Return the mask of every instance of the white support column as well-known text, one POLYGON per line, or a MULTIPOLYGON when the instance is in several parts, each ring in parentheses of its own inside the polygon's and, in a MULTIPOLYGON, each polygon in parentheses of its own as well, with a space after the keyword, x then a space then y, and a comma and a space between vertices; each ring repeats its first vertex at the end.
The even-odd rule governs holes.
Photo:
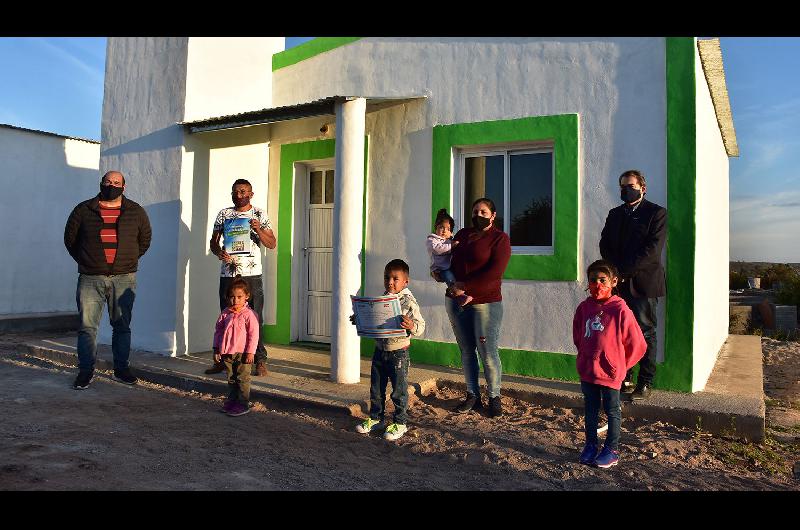
POLYGON ((335 174, 332 245, 333 252, 331 363, 331 379, 338 383, 354 384, 360 382, 360 339, 349 319, 352 309, 350 295, 358 295, 361 285, 361 258, 363 222, 364 149, 366 98, 338 101, 335 108, 336 120, 335 174))

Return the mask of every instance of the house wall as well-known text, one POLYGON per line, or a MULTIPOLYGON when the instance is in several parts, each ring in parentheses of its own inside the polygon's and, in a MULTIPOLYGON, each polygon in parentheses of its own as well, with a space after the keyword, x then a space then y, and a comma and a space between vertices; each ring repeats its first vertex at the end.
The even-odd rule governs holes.
MULTIPOLYGON (((523 350, 574 353, 570 330, 574 309, 585 296, 585 266, 599 257, 598 244, 607 211, 619 204, 617 177, 625 169, 638 168, 648 176, 648 199, 666 205, 666 135, 665 56, 663 39, 523 38, 366 38, 274 72, 273 105, 278 106, 310 101, 331 95, 402 96, 426 94, 427 99, 367 114, 369 149, 366 254, 366 294, 381 293, 383 264, 396 256, 408 260, 411 270, 411 284, 427 322, 425 340, 455 342, 443 305, 442 286, 430 280, 424 241, 431 228, 431 159, 432 129, 435 125, 573 113, 580 114, 579 165, 580 190, 579 281, 503 281, 504 315, 500 347, 523 350)), ((291 137, 292 124, 273 129, 272 143, 280 143, 291 137)), ((663 323, 664 303, 659 306, 660 319, 663 323)))
MULTIPOLYGON (((185 206, 181 213, 181 222, 186 228, 181 237, 178 273, 184 278, 183 303, 178 302, 179 316, 177 330, 176 354, 211 350, 215 321, 219 314, 218 288, 221 262, 211 253, 209 244, 216 215, 223 208, 232 206, 231 193, 232 184, 238 177, 251 181, 254 193, 252 204, 265 210, 269 186, 268 172, 269 162, 269 126, 258 126, 187 136, 183 164, 183 176, 181 180, 181 201, 185 206)), ((262 265, 266 265, 266 254, 272 252, 261 247, 262 265)))
POLYGON ((63 312, 76 312, 75 292, 77 281, 77 265, 65 249, 63 240, 65 223, 72 210, 77 204, 94 196, 99 190, 100 174, 98 170, 100 144, 8 128, 0 127, 0 194, 0 225, 6 228, 0 232, 0 245, 4 250, 0 258, 0 314, 63 312), (42 228, 33 228, 38 217, 46 219, 42 228))
MULTIPOLYGON (((101 170, 117 169, 125 173, 128 184, 127 196, 146 207, 153 229, 153 241, 149 252, 140 260, 136 303, 132 324, 132 345, 136 348, 172 355, 210 349, 213 322, 219 311, 218 296, 219 261, 207 251, 215 214, 230 203, 230 185, 237 177, 249 178, 255 187, 254 205, 262 205, 267 196, 268 128, 260 127, 191 136, 185 133, 179 122, 236 113, 271 106, 271 56, 283 48, 284 38, 108 38, 102 134, 101 170)), ((100 341, 110 341, 110 328, 101 327, 100 341)))
MULTIPOLYGON (((184 116, 188 38, 116 38, 108 38, 102 125, 102 141, 100 171, 119 170, 126 176, 126 196, 142 205, 148 214, 153 231, 151 248, 140 260, 137 278, 137 293, 131 325, 133 348, 170 354, 175 353, 177 314, 183 310, 175 301, 182 298, 183 280, 177 269, 180 234, 188 229, 181 219, 180 176, 184 133, 178 123, 184 116)), ((101 342, 110 343, 110 327, 102 325, 97 339, 101 342)))
POLYGON ((729 313, 728 295, 729 247, 729 160, 725 149, 708 87, 697 50, 695 48, 696 82, 697 133, 696 210, 696 240, 694 286, 694 342, 692 391, 702 390, 713 368, 720 350, 728 335, 729 313))

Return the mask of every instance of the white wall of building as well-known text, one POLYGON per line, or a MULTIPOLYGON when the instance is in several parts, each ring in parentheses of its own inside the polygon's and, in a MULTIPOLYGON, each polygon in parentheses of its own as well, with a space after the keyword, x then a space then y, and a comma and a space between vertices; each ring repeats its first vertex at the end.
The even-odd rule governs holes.
MULTIPOLYGON (((662 38, 368 38, 327 52, 274 72, 273 105, 291 105, 333 95, 402 96, 427 94, 429 98, 368 114, 369 156, 368 205, 366 294, 382 293, 382 270, 386 262, 397 257, 407 260, 411 269, 411 285, 427 321, 425 340, 455 342, 443 305, 443 288, 431 280, 424 238, 430 233, 432 127, 436 125, 572 113, 580 114, 579 186, 581 191, 579 236, 580 282, 503 281, 504 317, 500 346, 527 350, 575 352, 569 331, 575 308, 585 295, 585 266, 599 257, 598 242, 608 210, 620 204, 617 178, 625 169, 638 168, 648 176, 648 199, 666 206, 666 119, 665 44, 662 38)), ((289 122, 273 129, 272 144, 296 139, 296 132, 289 122)), ((659 321, 664 322, 664 303, 659 305, 659 321)), ((314 137, 313 127, 305 139, 314 137)), ((274 299, 274 290, 265 295, 274 299)))
POLYGON ((285 37, 261 37, 241 38, 219 37, 193 37, 189 41, 185 111, 185 121, 235 114, 270 107, 272 103, 272 55, 284 50, 285 37))
MULTIPOLYGON (((174 302, 182 297, 183 282, 177 273, 180 233, 186 229, 181 220, 180 176, 184 132, 177 123, 183 120, 188 46, 188 38, 116 38, 108 38, 103 113, 100 171, 119 170, 126 176, 126 196, 142 205, 148 214, 153 230, 151 248, 139 261, 137 293, 132 320, 132 347, 172 355, 176 348, 176 315, 183 310, 174 302)), ((110 343, 110 328, 103 324, 98 341, 110 343)))
POLYGON ((99 190, 100 175, 98 171, 101 144, 15 129, 0 127, 0 226, 5 227, 0 233, 0 246, 4 250, 0 255, 0 314, 76 312, 77 265, 65 249, 63 241, 65 223, 72 210, 77 204, 94 196, 99 190))
MULTIPOLYGON (((232 184, 238 177, 251 181, 254 193, 252 204, 267 211, 272 221, 273 217, 267 206, 269 183, 269 125, 203 133, 188 136, 184 156, 181 186, 182 204, 186 205, 181 212, 181 226, 186 228, 181 234, 178 274, 184 278, 183 304, 179 304, 179 316, 177 354, 211 350, 215 322, 219 312, 218 288, 221 262, 210 251, 209 243, 217 213, 223 208, 232 206, 231 193, 232 184)), ((262 267, 267 268, 266 256, 275 252, 262 248, 262 267)))
MULTIPOLYGON (((264 205, 267 197, 268 128, 260 127, 190 136, 177 123, 271 107, 271 55, 283 49, 284 38, 110 38, 107 51, 101 170, 119 169, 128 179, 127 196, 145 206, 154 230, 151 250, 140 260, 137 293, 132 325, 132 347, 171 355, 210 349, 214 320, 218 314, 218 260, 207 251, 214 217, 221 208, 230 205, 230 185, 239 176, 253 181, 256 194, 254 205, 264 205)), ((100 341, 110 341, 110 327, 101 328, 100 341)))
POLYGON ((728 335, 729 315, 728 293, 729 283, 729 160, 725 149, 708 87, 697 50, 695 50, 696 80, 697 138, 696 231, 694 300, 693 391, 702 390, 713 368, 720 350, 728 335))

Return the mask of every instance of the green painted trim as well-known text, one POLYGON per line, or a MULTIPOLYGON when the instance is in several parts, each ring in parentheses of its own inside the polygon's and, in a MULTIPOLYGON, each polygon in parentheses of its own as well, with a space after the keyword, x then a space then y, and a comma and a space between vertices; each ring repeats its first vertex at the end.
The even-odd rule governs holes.
POLYGON ((696 234, 696 107, 695 38, 666 38, 667 146, 667 192, 668 220, 666 283, 665 362, 659 365, 654 383, 656 388, 691 392, 693 373, 694 279, 696 234))
POLYGON ((272 72, 285 67, 292 65, 314 56, 361 39, 361 37, 318 37, 316 38, 284 51, 273 54, 272 59, 272 72))
POLYGON ((578 249, 579 239, 579 179, 578 175, 579 145, 579 118, 577 114, 547 116, 449 125, 437 125, 433 129, 432 180, 432 225, 436 212, 441 208, 452 209, 452 188, 451 183, 453 148, 458 147, 525 141, 552 141, 554 149, 555 177, 554 202, 555 207, 554 246, 554 255, 512 255, 503 279, 551 281, 576 281, 579 276, 578 249))
MULTIPOLYGON (((540 377, 575 381, 579 380, 575 365, 576 355, 562 353, 530 351, 504 348, 500 348, 499 352, 504 374, 540 377)), ((411 347, 409 351, 411 360, 418 363, 460 368, 462 364, 460 351, 457 344, 425 340, 412 339, 411 347)), ((361 344, 361 357, 371 357, 374 350, 374 339, 362 339, 361 344)))
MULTIPOLYGON (((277 282, 276 325, 263 325, 264 341, 275 344, 289 344, 291 340, 292 292, 292 260, 294 208, 294 163, 299 162, 335 158, 335 139, 328 139, 281 145, 280 159, 278 232, 277 241, 277 282)), ((365 165, 368 158, 368 138, 365 136, 365 165)), ((362 231, 362 257, 365 253, 365 231, 362 231)), ((365 189, 365 203, 366 201, 367 168, 366 164, 364 169, 365 189)), ((364 273, 364 261, 362 258, 362 292, 364 273)))

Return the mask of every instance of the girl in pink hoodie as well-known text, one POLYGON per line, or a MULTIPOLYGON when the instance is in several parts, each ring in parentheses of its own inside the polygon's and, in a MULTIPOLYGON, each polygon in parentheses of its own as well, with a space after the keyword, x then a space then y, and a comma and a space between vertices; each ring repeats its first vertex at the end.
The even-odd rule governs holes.
POLYGON ((606 468, 616 465, 619 459, 619 442, 621 423, 620 388, 627 371, 643 357, 647 346, 640 328, 633 314, 623 299, 612 293, 618 282, 618 274, 616 269, 609 261, 599 260, 592 263, 587 270, 590 296, 578 306, 573 321, 573 340, 578 350, 576 365, 585 402, 585 422, 586 444, 580 456, 580 463, 606 468), (608 419, 608 432, 602 451, 598 454, 597 426, 601 399, 608 419))
POLYGON ((220 411, 230 416, 239 416, 249 412, 250 376, 259 335, 259 319, 247 303, 250 297, 250 291, 246 281, 238 277, 230 285, 227 292, 229 306, 220 315, 216 324, 213 345, 214 361, 224 363, 228 375, 229 395, 220 411))

